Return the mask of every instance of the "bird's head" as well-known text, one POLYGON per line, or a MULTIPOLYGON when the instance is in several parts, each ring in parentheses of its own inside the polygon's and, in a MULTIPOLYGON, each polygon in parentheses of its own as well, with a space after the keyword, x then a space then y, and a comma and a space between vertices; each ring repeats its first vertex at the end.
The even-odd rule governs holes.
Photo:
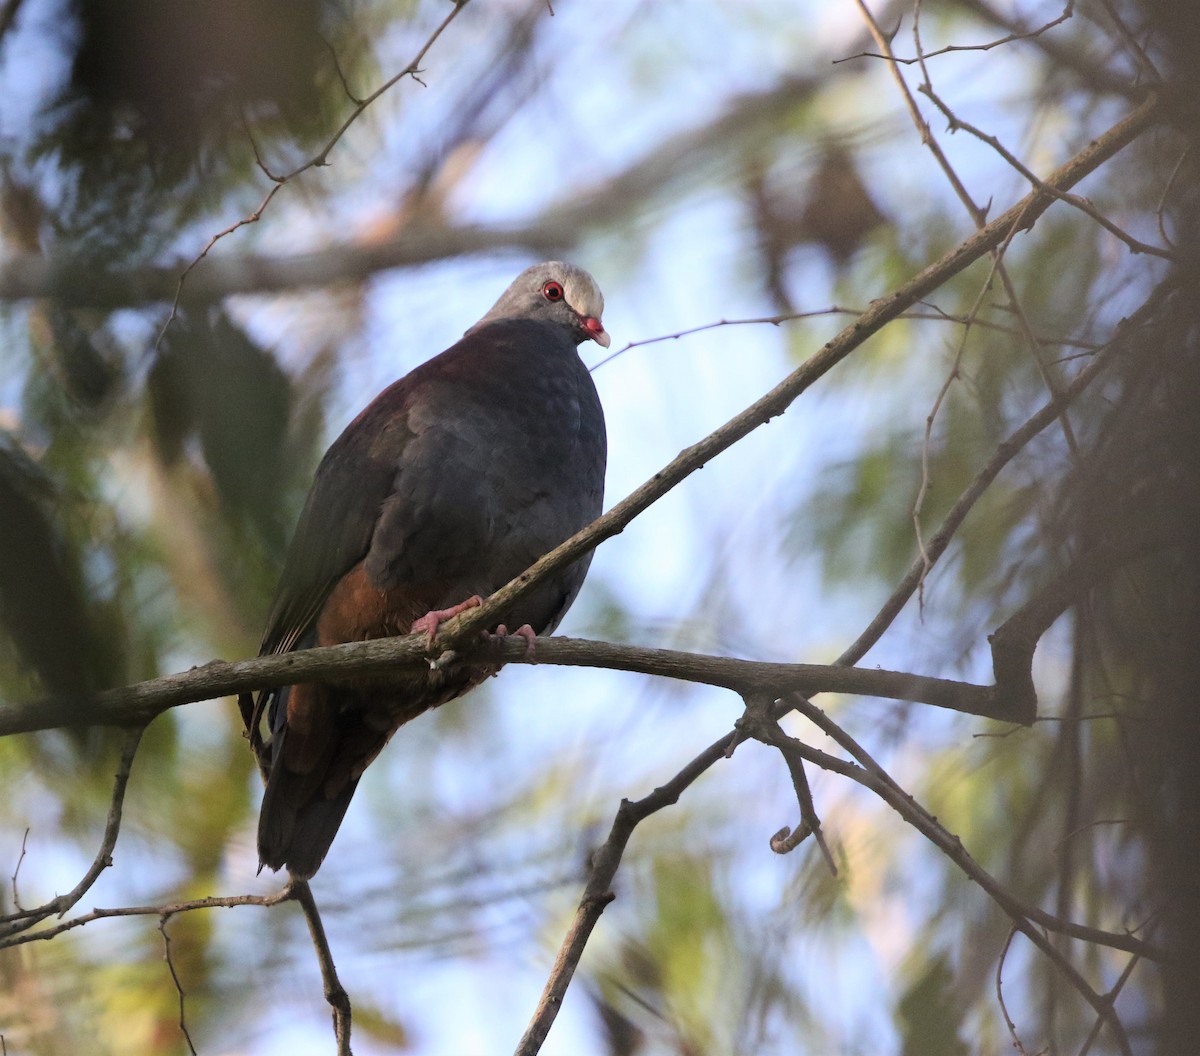
POLYGON ((536 319, 557 323, 568 329, 577 344, 590 339, 607 348, 611 340, 601 321, 604 303, 603 296, 596 282, 587 271, 568 263, 554 261, 533 265, 518 276, 484 317, 468 333, 486 324, 508 319, 536 319))

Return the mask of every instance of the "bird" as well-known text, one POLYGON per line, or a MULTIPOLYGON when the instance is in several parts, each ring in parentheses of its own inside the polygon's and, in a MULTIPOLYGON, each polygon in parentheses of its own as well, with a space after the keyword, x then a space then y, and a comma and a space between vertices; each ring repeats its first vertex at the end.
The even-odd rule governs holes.
MULTIPOLYGON (((329 447, 316 472, 286 556, 258 655, 424 631, 431 645, 440 623, 485 598, 601 514, 608 443, 602 406, 578 347, 588 339, 608 348, 601 291, 592 276, 577 266, 555 260, 526 268, 462 339, 381 391, 329 447)), ((266 783, 257 830, 260 868, 286 869, 295 880, 311 879, 326 856, 363 772, 402 724, 470 690, 498 667, 453 658, 448 662, 240 694, 239 707, 266 783)), ((491 626, 490 634, 515 626, 530 641, 555 629, 583 586, 590 553, 537 586, 491 626)))

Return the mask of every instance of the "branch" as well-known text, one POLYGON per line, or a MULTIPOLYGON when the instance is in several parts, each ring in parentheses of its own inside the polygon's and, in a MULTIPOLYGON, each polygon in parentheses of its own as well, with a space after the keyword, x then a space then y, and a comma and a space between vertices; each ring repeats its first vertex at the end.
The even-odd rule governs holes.
MULTIPOLYGON (((927 564, 938 561, 977 500, 1013 457, 1056 418, 1063 402, 1076 399, 1107 365, 1126 340, 1155 312, 1173 287, 1165 281, 1065 388, 1061 400, 1053 399, 1004 440, 952 508, 910 570, 862 634, 832 666, 765 663, 700 654, 562 638, 540 638, 532 661, 519 643, 483 642, 472 645, 481 657, 508 663, 535 662, 626 670, 720 686, 741 694, 795 689, 809 694, 827 691, 909 700, 1005 721, 1029 721, 1031 706, 1021 678, 1013 682, 1002 674, 995 688, 902 673, 853 668, 885 632, 916 590, 927 564)), ((312 649, 236 662, 214 661, 186 672, 103 692, 86 701, 51 699, 0 706, 0 736, 63 727, 144 724, 171 707, 263 687, 313 681, 350 670, 366 673, 427 661, 429 654, 420 635, 312 649)), ((555 558, 613 518, 611 513, 534 565, 524 576, 558 567, 555 558)), ((656 477, 613 511, 617 512, 658 481, 656 477)))
MULTIPOLYGON (((775 326, 791 321, 837 315, 860 316, 864 309, 833 305, 826 308, 761 317, 721 319, 660 336, 631 341, 603 358, 590 368, 593 373, 611 361, 632 349, 669 341, 675 341, 687 336, 719 328, 769 324, 775 326)), ((931 310, 923 311, 919 310, 905 311, 898 318, 909 320, 947 322, 1015 335, 1022 332, 1011 326, 972 316, 949 313, 932 306, 931 310)), ((1085 341, 1067 336, 1059 337, 1036 335, 1038 344, 1094 351, 1099 347, 1095 342, 1085 341)))
POLYGON ((168 916, 200 910, 244 906, 270 907, 295 898, 294 893, 289 885, 275 894, 259 895, 214 896, 158 905, 105 908, 95 908, 90 911, 43 930, 0 939, 0 949, 21 945, 31 942, 49 940, 61 934, 100 919, 135 916, 168 916))
MULTIPOLYGON (((942 555, 972 507, 1012 458, 1060 415, 1062 403, 1076 399, 1147 320, 1155 314, 1175 287, 1173 281, 1167 279, 1155 289, 1145 303, 1127 319, 1120 323, 1113 338, 1101 348, 1096 356, 1066 387, 1060 398, 1054 398, 1000 444, 989 460, 954 504, 936 533, 928 542, 923 553, 916 558, 904 578, 863 633, 838 657, 837 664, 856 664, 878 641, 916 591, 927 570, 926 562, 935 563, 942 555)), ((1017 712, 1026 711, 1028 706, 1012 701, 1009 706, 1017 712)), ((1011 683, 998 677, 998 686, 1006 689, 1011 683)))
POLYGON ((1044 954, 1109 1027, 1123 1056, 1130 1056, 1129 1042, 1108 998, 1097 994, 1040 929, 1047 928, 1073 937, 1161 960, 1164 952, 1133 936, 1110 933, 1065 921, 1022 902, 971 857, 958 837, 948 831, 893 780, 865 749, 807 700, 795 698, 787 702, 833 739, 857 761, 857 765, 839 760, 795 740, 795 750, 816 764, 847 776, 874 792, 931 842, 984 890, 1010 918, 1015 926, 1044 954))
POLYGON ((780 752, 789 771, 800 812, 800 823, 793 831, 786 826, 774 834, 770 841, 770 847, 777 854, 788 854, 809 836, 813 836, 833 876, 839 875, 836 864, 824 837, 805 770, 803 757, 794 750, 795 740, 784 733, 775 714, 775 698, 767 697, 746 697, 746 710, 735 726, 736 736, 726 751, 729 758, 743 737, 752 737, 780 752))
POLYGON ((622 799, 608 837, 591 857, 591 870, 576 913, 564 939, 536 1010, 515 1051, 515 1056, 536 1056, 553 1023, 587 942, 604 909, 615 898, 611 886, 630 836, 641 821, 660 810, 677 802, 681 794, 712 765, 723 757, 733 738, 732 732, 695 758, 669 781, 638 801, 622 799))
MULTIPOLYGON (((1049 945, 1032 924, 1075 938, 1158 961, 1165 959, 1163 950, 1130 934, 1114 933, 1062 920, 1018 900, 967 853, 959 840, 901 789, 866 751, 806 699, 794 697, 776 704, 769 719, 776 722, 790 711, 798 710, 860 760, 852 763, 808 746, 781 731, 767 739, 784 753, 790 768, 798 758, 852 779, 873 791, 930 840, 998 902, 1017 927, 1043 950, 1049 945)), ((560 947, 535 1013, 516 1049, 515 1056, 536 1056, 549 1032, 588 940, 606 906, 616 897, 610 888, 629 840, 638 823, 677 801, 683 792, 718 761, 725 759, 743 736, 737 728, 710 745, 667 782, 639 801, 622 800, 607 839, 591 857, 591 870, 574 917, 560 947)), ((1113 1024, 1111 1004, 1095 993, 1051 945, 1047 955, 1060 966, 1106 1023, 1113 1024)))
MULTIPOLYGON (((1142 88, 1128 77, 1119 75, 1101 66, 1094 56, 1073 45, 1060 43, 1055 35, 1042 35, 1041 30, 1030 26, 998 10, 984 0, 954 0, 957 6, 996 26, 1006 30, 1015 37, 1030 40, 1035 47, 1043 52, 1055 71, 1068 71, 1087 88, 1099 94, 1116 94, 1132 101, 1141 97, 1142 88)), ((1066 10, 1073 10, 1073 0, 1067 4, 1066 10)))
MULTIPOLYGON (((412 77, 419 82, 420 63, 442 34, 470 0, 452 0, 453 7, 434 30, 408 65, 363 99, 354 99, 355 104, 349 115, 315 155, 282 175, 273 175, 263 161, 248 127, 247 132, 259 168, 273 184, 256 210, 212 236, 200 251, 177 276, 169 315, 159 335, 159 342, 177 315, 186 282, 193 271, 219 242, 241 228, 258 222, 281 188, 308 170, 326 165, 330 153, 349 129, 362 115, 368 107, 405 77, 412 77)), ((334 61, 340 78, 342 73, 335 56, 334 61)))
POLYGON ((159 919, 159 931, 162 937, 164 948, 164 959, 167 963, 170 974, 178 996, 179 1010, 179 1028, 187 1044, 190 1056, 198 1056, 195 1047, 186 1023, 186 995, 174 963, 171 948, 171 939, 166 929, 171 913, 164 913, 159 919))
MULTIPOLYGON (((436 641, 449 648, 476 636, 483 630, 498 623, 506 611, 544 577, 572 563, 606 539, 620 533, 639 514, 706 463, 763 424, 784 412, 805 390, 886 325, 953 276, 1012 237, 1016 231, 1028 229, 1056 199, 1053 195, 1037 189, 888 295, 873 302, 868 309, 776 387, 703 440, 682 452, 677 458, 615 507, 491 596, 485 604, 445 623, 436 641)), ((1145 103, 1045 179, 1047 185, 1059 191, 1070 188, 1151 127, 1163 108, 1158 96, 1150 96, 1145 103)))
POLYGON ((133 761, 144 729, 144 724, 126 731, 114 784, 101 845, 91 865, 79 883, 70 891, 39 907, 27 910, 19 910, 0 918, 0 948, 9 944, 1 940, 27 931, 52 915, 63 916, 83 897, 103 871, 112 865, 112 854, 118 838, 122 818, 123 802, 133 761))
POLYGON ((326 1000, 331 1007, 334 1033, 336 1041, 338 1056, 351 1056, 350 1039, 352 1013, 349 995, 340 982, 318 909, 307 881, 295 881, 291 886, 294 898, 299 902, 305 917, 319 962, 326 1000))
POLYGON ((890 48, 883 49, 881 53, 863 52, 837 60, 835 64, 852 61, 862 58, 871 58, 884 60, 891 64, 912 65, 944 55, 968 52, 985 52, 1021 40, 1035 39, 1066 21, 1073 16, 1073 0, 1068 0, 1064 9, 1056 18, 1036 28, 1019 32, 1013 29, 1003 37, 978 44, 967 45, 951 44, 930 52, 912 57, 899 57, 894 55, 890 48))
MULTIPOLYGON (((699 158, 724 158, 741 143, 755 141, 765 128, 775 127, 815 92, 819 82, 809 77, 790 77, 766 91, 738 96, 718 119, 698 129, 690 129, 660 143, 620 173, 591 188, 583 188, 550 207, 535 221, 517 226, 409 226, 388 242, 368 244, 345 243, 306 253, 278 256, 251 254, 234 257, 208 258, 189 275, 180 304, 204 304, 238 293, 266 293, 327 285, 333 279, 360 280, 383 270, 470 254, 516 248, 548 257, 576 244, 589 232, 607 229, 674 183, 694 177, 699 158)), ((81 271, 69 260, 26 255, 0 265, 0 300, 51 297, 65 304, 111 308, 156 302, 172 302, 177 293, 182 262, 109 274, 81 271)))
MULTIPOLYGON (((563 637, 539 637, 529 657, 524 638, 480 640, 470 647, 469 655, 483 663, 535 663, 629 671, 716 686, 739 693, 836 692, 922 703, 1005 722, 1020 722, 1023 717, 1006 705, 997 706, 995 688, 898 671, 809 664, 772 663, 563 637)), ((85 704, 71 700, 51 699, 0 707, 0 736, 58 728, 145 723, 172 707, 256 689, 392 670, 399 666, 429 663, 441 650, 427 651, 424 635, 419 634, 310 649, 234 662, 214 661, 189 671, 101 693, 85 704)))
POLYGON ((918 88, 938 109, 946 119, 951 133, 961 129, 992 148, 1003 160, 1033 186, 1053 194, 1061 200, 1077 209, 1099 224, 1126 245, 1133 254, 1145 254, 1169 261, 1177 261, 1176 253, 1138 240, 1107 218, 1087 199, 1074 194, 1045 187, 1036 175, 994 135, 985 132, 977 126, 960 118, 927 81, 918 88))

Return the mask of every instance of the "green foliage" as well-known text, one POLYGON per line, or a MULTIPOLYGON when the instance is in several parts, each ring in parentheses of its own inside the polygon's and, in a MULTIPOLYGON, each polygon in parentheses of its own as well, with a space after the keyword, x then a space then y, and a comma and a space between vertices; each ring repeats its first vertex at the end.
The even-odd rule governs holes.
POLYGON ((291 397, 290 383, 272 356, 255 344, 223 314, 217 312, 200 321, 189 317, 174 323, 159 347, 146 381, 153 435, 159 458, 169 468, 179 461, 189 440, 195 438, 229 522, 245 522, 268 550, 282 549, 288 528, 285 520, 286 446, 291 397))
POLYGON ((897 1006, 897 1017, 902 1039, 901 1053, 905 1056, 966 1056, 971 1051, 960 1037, 964 1016, 962 1002, 955 997, 952 971, 944 958, 936 957, 906 973, 911 979, 897 1006))

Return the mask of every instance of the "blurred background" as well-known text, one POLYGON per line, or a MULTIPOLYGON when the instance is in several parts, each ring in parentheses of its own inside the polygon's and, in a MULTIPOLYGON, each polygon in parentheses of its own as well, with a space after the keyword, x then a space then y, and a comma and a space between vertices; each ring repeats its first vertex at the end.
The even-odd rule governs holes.
MULTIPOLYGON (((0 10, 0 691, 4 702, 123 684, 255 652, 286 543, 319 456, 377 390, 457 339, 529 262, 561 256, 589 269, 604 289, 613 350, 584 347, 607 413, 610 505, 775 384, 868 304, 959 243, 975 226, 918 134, 855 1, 471 0, 407 77, 369 106, 326 158, 280 188, 257 221, 219 240, 180 288, 179 275, 219 231, 254 213, 279 176, 316 157, 361 98, 408 65, 454 5, 440 0, 6 0, 0 10), (704 324, 785 316, 787 323, 729 324, 674 338, 704 324)), ((862 631, 919 551, 914 519, 927 537, 1002 440, 1091 358, 1172 269, 1061 202, 1008 249, 1009 291, 980 260, 871 340, 777 419, 695 474, 600 550, 561 634, 767 660, 829 663, 862 631)), ((833 878, 811 845, 777 857, 767 840, 797 816, 790 779, 778 755, 750 742, 637 831, 545 1054, 997 1054, 1012 1051, 994 983, 1009 921, 940 854, 859 786, 814 772, 814 793, 840 872, 833 878)), ((733 725, 742 702, 722 691, 605 671, 521 666, 403 729, 368 775, 314 888, 353 1009, 356 1053, 485 1054, 511 1052, 534 1008, 588 868, 621 798, 645 795, 733 725)), ((1139 928, 1163 905, 1156 886, 1177 729, 1156 740, 1189 646, 1175 605, 1197 564, 1153 552, 1102 583, 1040 643, 1035 670, 1044 721, 1024 730, 895 702, 825 697, 819 702, 1019 896, 1062 916, 1116 931, 1139 928)), ((1190 394, 1180 319, 1165 317, 1073 411, 1071 429, 1049 428, 992 485, 923 589, 864 663, 986 683, 991 679, 987 637, 1094 536, 1168 527, 1194 482, 1171 394, 1190 394)), ((918 7, 924 64, 899 67, 914 91, 925 77, 952 111, 1045 175, 1134 108, 1148 84, 1172 73, 1198 15, 1166 1, 935 0, 918 7)), ((255 874, 259 782, 230 699, 176 708, 150 725, 135 762, 115 859, 79 909, 278 889, 282 878, 255 874)), ((186 1052, 156 918, 100 920, 57 939, 0 951, 0 1029, 8 1054, 186 1052)), ((197 1052, 306 1055, 335 1051, 316 961, 295 905, 187 913, 168 926, 197 1052)), ((100 844, 120 736, 97 728, 0 740, 0 907, 33 906, 75 885, 100 844)), ((1097 211, 1133 238, 1168 251, 1185 244, 1196 179, 1186 136, 1164 121, 1081 186, 1097 211)), ((1095 1014, 1021 938, 1004 961, 1004 1001, 1028 1052, 1080 1052, 1095 1014)), ((1004 157, 916 99, 974 202, 996 216, 1030 189, 1004 157)), ((1137 1052, 1160 1051, 1172 987, 1156 966, 1137 964, 1116 1003, 1137 1052)), ((1066 942, 1063 948, 1099 992, 1115 985, 1130 955, 1066 942)), ((917 54, 911 3, 870 4, 901 58, 917 54)), ((786 728, 828 750, 827 741, 797 719, 786 728)), ((1103 1031, 1090 1051, 1120 1051, 1103 1031)))

